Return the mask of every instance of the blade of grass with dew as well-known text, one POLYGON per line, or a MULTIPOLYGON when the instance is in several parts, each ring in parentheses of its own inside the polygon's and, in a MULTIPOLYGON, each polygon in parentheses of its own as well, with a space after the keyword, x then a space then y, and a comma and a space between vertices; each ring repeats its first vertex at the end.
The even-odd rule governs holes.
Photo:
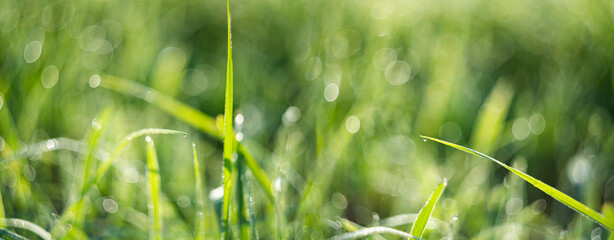
POLYGON ((181 131, 153 128, 148 128, 146 129, 142 129, 131 133, 124 137, 111 154, 98 168, 94 176, 87 181, 83 191, 84 195, 81 196, 78 201, 71 203, 66 207, 59 220, 54 226, 51 233, 54 238, 61 238, 64 233, 63 232, 64 225, 72 221, 75 209, 78 209, 81 205, 85 203, 85 197, 91 189, 93 185, 99 182, 115 160, 117 159, 119 155, 129 142, 141 136, 145 135, 168 134, 180 134, 185 136, 187 133, 181 131))
POLYGON ((426 226, 433 212, 435 205, 443 192, 447 184, 447 180, 445 178, 436 188, 431 195, 427 201, 425 205, 420 211, 415 221, 412 226, 410 233, 414 236, 421 238, 424 232, 426 226))
POLYGON ((7 227, 19 228, 27 230, 34 233, 44 240, 51 240, 51 234, 48 232, 43 228, 33 223, 26 220, 10 218, 6 219, 4 218, 0 218, 0 225, 3 225, 7 227))
POLYGON ((148 201, 149 227, 149 238, 157 240, 162 239, 162 212, 160 198, 160 181, 159 166, 158 162, 155 148, 154 143, 150 136, 146 136, 147 148, 147 164, 148 174, 147 174, 149 194, 148 201))
POLYGON ((419 239, 412 235, 402 231, 396 229, 385 227, 368 227, 370 228, 365 228, 355 231, 338 235, 334 237, 330 238, 330 240, 341 240, 354 239, 363 238, 370 235, 377 234, 388 234, 398 236, 407 239, 419 239))
POLYGON ((195 232, 195 239, 198 240, 204 239, 204 234, 205 216, 203 212, 204 201, 203 198, 203 189, 205 185, 203 183, 200 172, 196 148, 195 144, 193 142, 193 153, 194 161, 195 181, 196 185, 195 190, 197 205, 196 219, 195 226, 196 231, 195 232))
POLYGON ((471 154, 482 157, 496 163, 510 171, 523 179, 550 196, 574 210, 586 217, 607 228, 611 231, 614 231, 614 219, 608 219, 603 215, 556 189, 534 178, 529 175, 507 165, 491 157, 472 149, 452 143, 442 140, 426 136, 421 136, 422 138, 431 140, 454 148, 465 152, 471 154))
MULTIPOLYGON (((147 87, 132 81, 109 75, 103 75, 100 86, 105 88, 142 99, 156 106, 165 112, 179 120, 184 122, 220 140, 224 139, 223 134, 217 126, 215 120, 211 117, 171 97, 162 94, 153 89, 147 87)), ((243 159, 252 172, 252 173, 264 190, 268 199, 272 204, 274 201, 274 197, 271 186, 271 182, 263 170, 246 147, 234 140, 237 147, 236 151, 244 157, 243 159)))
POLYGON ((227 5, 228 47, 226 83, 224 116, 224 128, 223 133, 224 137, 223 154, 223 187, 224 191, 222 207, 222 219, 221 217, 222 225, 222 239, 230 239, 229 227, 230 221, 229 215, 231 188, 232 190, 232 183, 231 174, 233 169, 232 158, 234 141, 232 128, 233 118, 233 77, 231 27, 230 0, 227 0, 227 5))

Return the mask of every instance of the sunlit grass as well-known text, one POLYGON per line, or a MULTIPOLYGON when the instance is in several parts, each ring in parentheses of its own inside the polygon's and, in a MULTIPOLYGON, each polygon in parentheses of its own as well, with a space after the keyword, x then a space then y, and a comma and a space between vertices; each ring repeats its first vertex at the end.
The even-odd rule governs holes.
POLYGON ((611 3, 605 0, 553 2, 465 0, 453 1, 268 1, 264 2, 196 1, 71 1, 65 0, 22 2, 11 0, 0 3, 0 233, 0 239, 226 239, 515 239, 586 238, 614 240, 611 231, 614 145, 611 78, 614 61, 610 32, 614 31, 611 3), (460 152, 421 142, 418 132, 454 143, 461 143, 508 163, 505 170, 460 152), (170 134, 191 133, 189 138, 154 136, 165 131, 170 134), (155 150, 145 140, 146 135, 156 140, 155 150), (541 176, 537 181, 523 172, 541 176))
POLYGON ((222 227, 221 239, 231 239, 230 226, 230 201, 231 191, 234 189, 233 186, 232 172, 236 170, 235 164, 233 158, 234 141, 233 124, 233 80, 232 57, 231 25, 230 6, 230 0, 227 0, 227 21, 228 29, 227 68, 225 93, 224 116, 224 129, 223 133, 224 137, 223 156, 223 172, 222 176, 224 195, 223 195, 221 223, 222 227))

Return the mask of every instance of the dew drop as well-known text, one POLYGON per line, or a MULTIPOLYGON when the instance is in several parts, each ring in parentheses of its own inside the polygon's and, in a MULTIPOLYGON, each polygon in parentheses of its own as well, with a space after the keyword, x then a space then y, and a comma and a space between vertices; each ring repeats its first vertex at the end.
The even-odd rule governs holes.
POLYGON ((146 136, 145 141, 147 142, 151 142, 152 140, 150 136, 146 136))
POLYGON ((426 138, 422 138, 423 142, 427 142, 427 139, 426 138))

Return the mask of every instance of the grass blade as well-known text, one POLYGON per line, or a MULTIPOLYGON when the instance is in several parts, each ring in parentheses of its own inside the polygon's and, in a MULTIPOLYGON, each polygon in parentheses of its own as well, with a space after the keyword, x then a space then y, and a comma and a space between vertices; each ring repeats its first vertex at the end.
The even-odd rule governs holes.
POLYGON ((160 183, 159 166, 158 162, 155 148, 153 140, 148 136, 146 137, 147 147, 147 165, 148 173, 147 177, 148 181, 149 196, 148 200, 149 224, 149 238, 157 240, 162 239, 162 212, 160 198, 160 183))
MULTIPOLYGON (((24 220, 20 219, 8 218, 9 219, 0 218, 0 225, 3 225, 7 227, 20 228, 28 230, 38 235, 41 239, 46 240, 51 240, 51 234, 48 232, 43 228, 31 222, 24 220)), ((2 236, 2 233, 0 233, 0 236, 2 236)))
POLYGON ((196 230, 195 235, 195 239, 198 240, 204 239, 204 232, 205 216, 203 210, 204 203, 203 196, 203 189, 204 185, 201 177, 195 144, 193 142, 193 146, 194 166, 195 176, 196 188, 195 188, 197 204, 197 208, 195 228, 196 230))
POLYGON ((64 225, 72 221, 74 217, 74 211, 82 206, 85 202, 85 197, 94 184, 100 181, 112 164, 118 157, 121 152, 127 145, 130 142, 134 139, 144 135, 165 134, 181 134, 185 136, 187 133, 179 131, 154 128, 150 128, 146 129, 143 129, 133 132, 125 137, 123 139, 118 145, 113 152, 97 169, 95 175, 88 180, 84 188, 83 194, 78 201, 70 204, 66 207, 59 220, 52 229, 51 233, 54 238, 61 238, 64 233, 63 232, 64 225))
POLYGON ((411 230, 411 234, 417 237, 421 238, 424 232, 426 226, 432 214, 436 204, 447 184, 447 180, 445 178, 437 187, 433 192, 427 201, 425 205, 418 214, 416 219, 412 226, 411 230))
POLYGON ((438 139, 426 136, 421 136, 422 138, 432 140, 468 153, 485 158, 496 163, 512 172, 542 191, 562 203, 586 217, 607 228, 611 231, 614 231, 614 219, 608 219, 603 215, 556 189, 534 178, 529 175, 511 167, 491 157, 472 149, 438 139))
POLYGON ((408 239, 419 239, 412 235, 396 229, 385 227, 371 227, 369 228, 365 228, 355 231, 338 235, 334 237, 330 238, 330 240, 341 240, 354 239, 363 238, 370 235, 377 234, 389 234, 394 235, 408 239))
MULTIPOLYGON (((102 132, 105 127, 107 122, 111 115, 111 108, 107 107, 100 112, 99 117, 93 120, 88 138, 87 150, 81 157, 83 161, 78 162, 80 168, 82 172, 81 178, 76 180, 81 182, 77 185, 78 189, 74 193, 78 194, 77 196, 84 196, 85 194, 86 181, 90 178, 91 173, 95 167, 97 162, 93 161, 93 156, 102 132)), ((83 208, 76 209, 73 225, 70 231, 73 232, 78 231, 81 227, 84 221, 86 213, 89 210, 86 204, 83 208)), ((74 201, 76 196, 72 196, 69 201, 74 201)))
POLYGON ((0 239, 5 240, 26 240, 28 239, 16 233, 6 229, 2 228, 0 228, 0 239))
POLYGON ((227 67, 225 99, 224 118, 224 126, 223 133, 224 137, 223 154, 223 187, 224 191, 222 207, 222 239, 230 239, 229 229, 230 219, 229 214, 230 202, 230 198, 232 186, 232 171, 233 166, 232 159, 234 138, 233 137, 233 130, 232 126, 233 120, 233 87, 232 52, 231 29, 230 0, 227 0, 227 15, 228 37, 228 46, 227 67))

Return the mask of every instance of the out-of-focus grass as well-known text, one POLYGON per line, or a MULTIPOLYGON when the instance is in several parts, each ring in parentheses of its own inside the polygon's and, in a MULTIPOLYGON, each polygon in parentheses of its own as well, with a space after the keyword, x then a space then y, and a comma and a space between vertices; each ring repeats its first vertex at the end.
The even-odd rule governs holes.
MULTIPOLYGON (((443 1, 297 1, 231 2, 234 73, 234 134, 240 163, 244 163, 245 173, 235 172, 243 191, 231 194, 244 196, 243 211, 230 213, 230 231, 237 236, 249 225, 259 238, 325 238, 349 233, 334 219, 343 218, 372 231, 409 230, 433 188, 447 177, 448 184, 433 213, 434 226, 427 226, 423 239, 447 237, 484 239, 607 238, 608 230, 579 215, 503 169, 444 147, 421 143, 419 133, 477 149, 556 188, 608 217, 604 209, 614 201, 614 137, 612 125, 614 45, 614 7, 610 1, 495 1, 477 0, 443 1), (251 178, 256 186, 248 187, 251 178)), ((105 108, 113 109, 93 149, 94 166, 107 168, 83 199, 83 224, 73 224, 72 234, 94 238, 147 239, 146 159, 147 147, 143 141, 128 142, 111 167, 105 160, 125 135, 137 129, 152 128, 177 129, 191 134, 190 141, 179 137, 156 137, 160 174, 160 194, 165 236, 192 240, 196 229, 198 203, 195 188, 192 141, 196 142, 206 188, 205 220, 205 238, 216 238, 219 230, 223 160, 222 129, 216 128, 215 117, 224 113, 228 42, 227 6, 225 1, 24 1, 8 0, 0 2, 0 196, 5 218, 27 220, 50 231, 80 194, 91 134, 105 108)), ((11 231, 29 238, 37 238, 31 232, 9 227, 11 231)))

